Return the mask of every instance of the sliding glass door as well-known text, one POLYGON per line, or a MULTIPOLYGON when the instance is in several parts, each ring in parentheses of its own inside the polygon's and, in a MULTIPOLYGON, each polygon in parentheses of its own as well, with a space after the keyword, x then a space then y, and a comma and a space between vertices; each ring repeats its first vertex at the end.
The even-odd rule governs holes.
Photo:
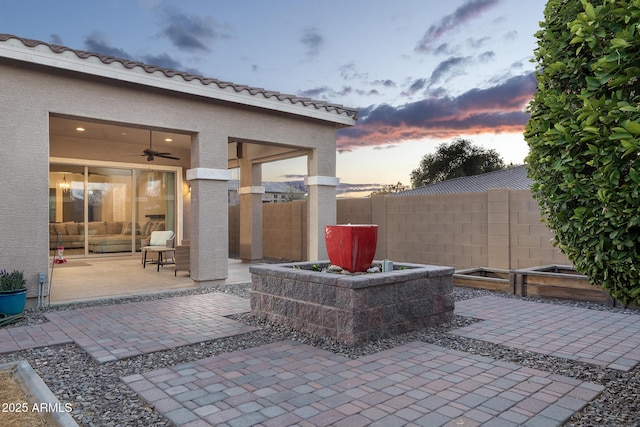
POLYGON ((139 234, 143 236, 148 236, 153 231, 171 230, 176 232, 176 177, 174 172, 152 171, 144 171, 138 170, 136 173, 136 200, 135 209, 136 222, 139 228, 139 234))
POLYGON ((78 255, 85 256, 130 253, 140 250, 142 239, 146 238, 155 230, 176 230, 176 172, 141 170, 133 168, 94 165, 90 166, 58 163, 51 163, 50 168, 49 203, 49 229, 50 251, 62 245, 65 250, 65 256, 78 255))

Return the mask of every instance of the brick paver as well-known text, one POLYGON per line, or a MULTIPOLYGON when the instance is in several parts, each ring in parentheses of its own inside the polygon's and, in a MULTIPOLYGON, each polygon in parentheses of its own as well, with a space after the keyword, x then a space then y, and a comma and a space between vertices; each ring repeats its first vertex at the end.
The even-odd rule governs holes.
POLYGON ((9 353, 31 348, 42 347, 61 344, 68 344, 74 341, 56 326, 47 322, 48 323, 37 324, 28 326, 8 327, 0 329, 0 353, 9 353))
POLYGON ((456 302, 456 314, 485 320, 450 332, 450 333, 506 346, 602 366, 613 369, 627 371, 635 367, 640 360, 640 316, 630 315, 536 302, 488 296, 456 302))
POLYGON ((49 322, 35 325, 4 329, 0 329, 0 354, 26 349, 74 342, 100 363, 116 360, 206 341, 245 333, 257 329, 222 316, 250 311, 249 301, 240 297, 218 293, 203 294, 131 303, 83 308, 74 310, 51 312, 44 314, 49 322))
POLYGON ((478 425, 485 423, 500 425, 560 425, 602 391, 602 386, 421 342, 415 342, 354 360, 310 346, 290 341, 284 341, 122 378, 126 383, 144 399, 177 425, 205 423, 216 426, 251 425, 258 423, 265 426, 314 425, 351 426, 378 425, 385 426, 398 425, 439 426, 452 421, 460 425, 478 425))

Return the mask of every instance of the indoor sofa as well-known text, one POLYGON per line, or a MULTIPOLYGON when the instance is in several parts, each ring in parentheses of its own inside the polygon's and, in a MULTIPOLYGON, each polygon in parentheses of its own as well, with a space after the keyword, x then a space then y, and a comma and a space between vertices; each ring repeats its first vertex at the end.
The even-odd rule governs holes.
MULTIPOLYGON (((89 252, 98 253, 126 252, 131 250, 132 232, 131 222, 111 221, 113 222, 88 222, 88 246, 89 252)), ((50 246, 51 250, 56 248, 60 242, 65 249, 80 248, 84 247, 84 223, 66 222, 64 223, 52 223, 49 228, 50 246)), ((135 244, 136 251, 140 250, 141 239, 148 238, 152 231, 161 231, 166 229, 164 221, 149 220, 140 224, 136 224, 135 244)))

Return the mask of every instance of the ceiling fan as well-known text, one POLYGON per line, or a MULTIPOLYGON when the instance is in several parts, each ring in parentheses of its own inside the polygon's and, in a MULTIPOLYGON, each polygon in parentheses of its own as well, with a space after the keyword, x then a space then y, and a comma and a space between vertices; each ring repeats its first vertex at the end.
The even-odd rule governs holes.
POLYGON ((180 158, 175 156, 168 152, 158 152, 152 148, 152 130, 149 133, 150 136, 149 141, 149 148, 144 149, 142 154, 139 156, 146 156, 149 162, 153 161, 156 157, 169 159, 176 160, 180 160, 180 158))

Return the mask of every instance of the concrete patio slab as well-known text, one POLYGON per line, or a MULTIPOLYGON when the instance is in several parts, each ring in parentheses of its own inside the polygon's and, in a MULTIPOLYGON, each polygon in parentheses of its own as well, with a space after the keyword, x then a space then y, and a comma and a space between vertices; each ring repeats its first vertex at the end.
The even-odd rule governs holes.
POLYGON ((353 360, 310 346, 290 341, 284 341, 122 378, 130 387, 177 426, 205 425, 221 426, 242 425, 287 426, 292 425, 309 426, 330 425, 334 426, 397 425, 438 426, 453 422, 457 425, 560 425, 602 391, 602 386, 421 342, 415 342, 353 360))
MULTIPOLYGON (((125 297, 135 295, 165 293, 173 291, 181 291, 195 288, 194 282, 190 279, 188 271, 180 271, 174 276, 175 271, 172 265, 163 266, 158 272, 155 268, 142 268, 140 253, 133 256, 129 256, 94 258, 69 258, 67 263, 55 265, 51 273, 51 291, 50 300, 51 304, 63 304, 82 301, 89 301, 115 297, 125 297)), ((225 282, 229 284, 251 282, 251 276, 248 270, 251 264, 247 264, 235 259, 228 259, 228 276, 225 282)))
POLYGON ((512 347, 624 371, 628 371, 637 365, 640 360, 640 316, 600 311, 564 305, 558 305, 488 296, 456 302, 456 314, 485 320, 448 333, 512 347))

